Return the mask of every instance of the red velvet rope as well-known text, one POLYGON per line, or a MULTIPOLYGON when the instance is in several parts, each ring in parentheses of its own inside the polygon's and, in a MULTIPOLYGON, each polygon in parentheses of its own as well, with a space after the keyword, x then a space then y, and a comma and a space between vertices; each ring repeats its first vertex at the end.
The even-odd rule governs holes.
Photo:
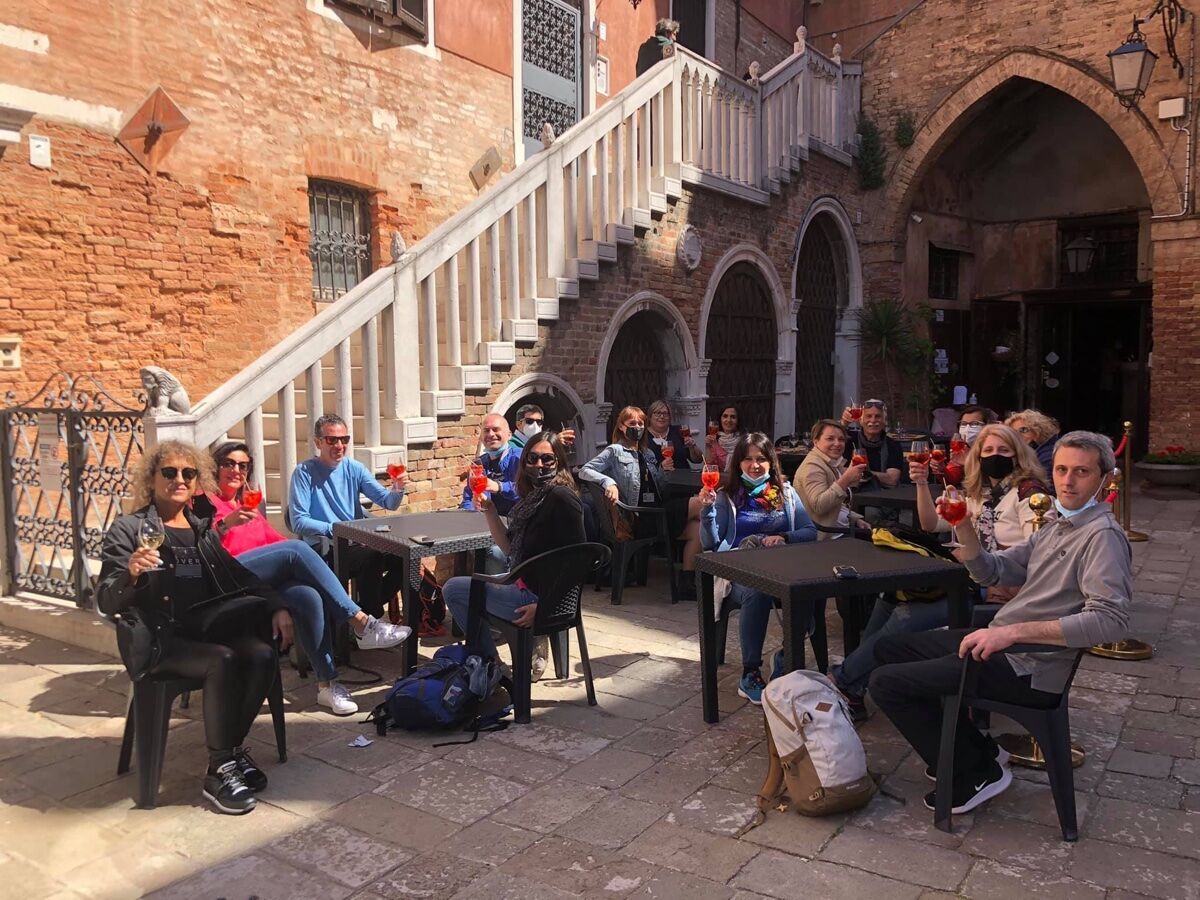
POLYGON ((1128 435, 1124 434, 1118 446, 1114 449, 1114 454, 1119 457, 1123 454, 1128 440, 1128 435))

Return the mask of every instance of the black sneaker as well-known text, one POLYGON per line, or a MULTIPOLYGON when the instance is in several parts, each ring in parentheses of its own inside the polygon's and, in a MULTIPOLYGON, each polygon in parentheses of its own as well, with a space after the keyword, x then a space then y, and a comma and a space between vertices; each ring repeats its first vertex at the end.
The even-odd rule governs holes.
MULTIPOLYGON (((989 772, 983 775, 977 774, 957 779, 952 789, 952 814, 962 814, 967 813, 1006 790, 1012 783, 1011 770, 997 763, 993 763, 989 772)), ((935 810, 936 791, 929 791, 924 798, 924 805, 931 810, 935 810)))
POLYGON ((866 705, 863 697, 850 694, 843 694, 851 720, 854 725, 859 725, 869 720, 869 711, 866 705))
POLYGON ((234 749, 234 757, 243 781, 252 792, 257 793, 265 789, 268 784, 267 776, 257 765, 250 755, 247 749, 242 746, 234 749))
MULTIPOLYGON (((997 743, 993 742, 995 749, 995 758, 997 763, 1002 767, 1008 767, 1010 754, 997 743)), ((937 778, 935 769, 931 766, 927 766, 925 770, 925 777, 931 781, 936 782, 937 778)))
POLYGON ((240 815, 250 812, 257 805, 253 793, 243 780, 236 760, 229 760, 218 767, 214 773, 211 769, 204 780, 203 796, 211 802, 220 813, 235 815, 240 815))

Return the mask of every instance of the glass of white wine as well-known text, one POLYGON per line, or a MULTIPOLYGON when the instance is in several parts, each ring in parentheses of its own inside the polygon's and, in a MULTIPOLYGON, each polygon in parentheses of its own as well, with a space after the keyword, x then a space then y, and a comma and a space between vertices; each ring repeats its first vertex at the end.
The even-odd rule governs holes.
MULTIPOLYGON (((164 543, 165 533, 160 522, 151 518, 146 518, 141 524, 139 532, 139 542, 142 547, 157 550, 164 543)), ((146 570, 148 571, 162 571, 162 565, 146 570)))

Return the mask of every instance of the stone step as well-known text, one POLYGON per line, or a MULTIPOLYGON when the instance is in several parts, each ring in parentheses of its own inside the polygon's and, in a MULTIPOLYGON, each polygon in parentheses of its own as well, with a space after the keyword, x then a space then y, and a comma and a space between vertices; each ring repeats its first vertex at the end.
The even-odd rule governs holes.
POLYGON ((517 344, 536 344, 538 337, 538 328, 536 319, 505 319, 502 328, 502 334, 504 338, 517 344))
POLYGON ((595 261, 599 263, 616 263, 618 258, 618 250, 616 242, 611 240, 588 240, 580 243, 580 258, 595 261))
POLYGON ((564 268, 567 275, 579 281, 599 281, 599 261, 579 258, 566 260, 564 268))
POLYGON ((636 239, 636 235, 633 226, 622 223, 609 223, 606 227, 606 235, 608 242, 615 244, 628 245, 632 245, 636 239))
POLYGON ((623 224, 633 229, 645 231, 651 227, 652 223, 651 210, 635 207, 629 207, 624 210, 622 218, 623 224))
POLYGON ((539 321, 555 321, 559 319, 560 298, 535 298, 533 301, 536 311, 536 316, 539 321))

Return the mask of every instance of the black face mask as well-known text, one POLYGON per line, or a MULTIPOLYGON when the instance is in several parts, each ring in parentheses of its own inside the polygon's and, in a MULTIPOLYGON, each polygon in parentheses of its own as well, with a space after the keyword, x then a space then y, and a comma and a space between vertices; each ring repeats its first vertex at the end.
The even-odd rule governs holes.
POLYGON ((636 426, 630 426, 625 429, 625 434, 628 440, 635 443, 639 442, 643 434, 643 429, 636 426))
POLYGON ((980 469, 983 475, 996 480, 1002 480, 1012 473, 1015 461, 1013 457, 996 454, 994 455, 980 458, 980 469))
POLYGON ((557 473, 557 469, 553 467, 547 467, 543 466, 531 475, 531 481, 535 486, 540 487, 550 483, 555 477, 557 473))

